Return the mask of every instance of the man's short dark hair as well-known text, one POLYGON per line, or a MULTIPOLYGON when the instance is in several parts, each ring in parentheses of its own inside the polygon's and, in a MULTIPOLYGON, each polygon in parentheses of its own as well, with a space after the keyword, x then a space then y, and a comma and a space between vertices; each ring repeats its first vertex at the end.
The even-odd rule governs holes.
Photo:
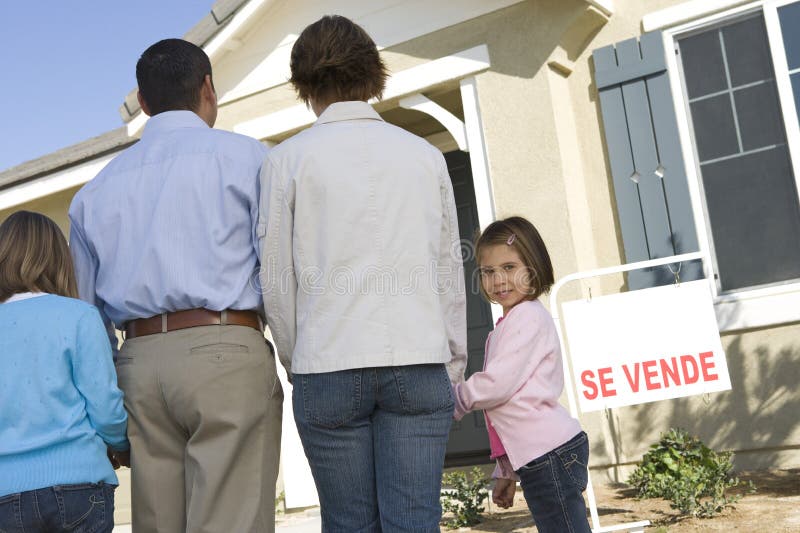
POLYGON ((201 48, 187 41, 180 39, 165 39, 150 46, 140 57, 136 66, 136 75, 140 94, 147 105, 151 115, 172 110, 196 110, 200 102, 201 89, 206 75, 212 75, 210 59, 201 48))
POLYGON ((322 103, 331 103, 330 98, 336 101, 357 100, 366 101, 373 97, 380 98, 386 84, 387 71, 374 42, 363 28, 345 17, 335 15, 323 17, 305 28, 294 45, 291 53, 290 66, 292 75, 290 81, 297 92, 300 99, 307 103, 312 100, 322 103))

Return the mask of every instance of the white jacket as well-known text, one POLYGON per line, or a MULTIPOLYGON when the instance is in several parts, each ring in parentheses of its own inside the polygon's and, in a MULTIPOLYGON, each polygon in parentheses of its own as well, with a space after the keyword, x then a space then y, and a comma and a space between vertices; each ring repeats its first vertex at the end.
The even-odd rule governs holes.
POLYGON ((261 250, 261 282, 268 321, 281 361, 293 373, 322 373, 355 368, 447 362, 451 382, 462 382, 466 361, 466 304, 458 225, 451 181, 442 154, 424 140, 386 122, 365 102, 338 102, 328 107, 312 127, 270 150, 262 168, 258 234, 261 250))

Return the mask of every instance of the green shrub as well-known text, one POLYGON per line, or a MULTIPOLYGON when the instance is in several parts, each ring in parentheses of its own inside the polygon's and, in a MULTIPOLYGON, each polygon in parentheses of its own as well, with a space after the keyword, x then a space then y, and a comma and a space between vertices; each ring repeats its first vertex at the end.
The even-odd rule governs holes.
POLYGON ((469 477, 465 471, 456 471, 443 474, 443 486, 450 487, 442 490, 441 502, 443 511, 452 513, 452 517, 444 523, 446 527, 453 529, 475 525, 481 521, 480 515, 484 510, 483 503, 489 494, 485 491, 489 482, 478 467, 474 467, 469 477))
MULTIPOLYGON (((637 488, 637 498, 663 498, 670 501, 673 509, 679 510, 681 514, 702 517, 711 517, 737 502, 739 497, 726 494, 727 490, 742 484, 738 478, 732 476, 732 452, 716 452, 710 449, 696 437, 681 429, 670 429, 666 435, 662 434, 659 442, 650 447, 650 451, 645 454, 641 463, 629 478, 627 482, 637 488)), ((754 490, 751 482, 750 489, 754 490)))

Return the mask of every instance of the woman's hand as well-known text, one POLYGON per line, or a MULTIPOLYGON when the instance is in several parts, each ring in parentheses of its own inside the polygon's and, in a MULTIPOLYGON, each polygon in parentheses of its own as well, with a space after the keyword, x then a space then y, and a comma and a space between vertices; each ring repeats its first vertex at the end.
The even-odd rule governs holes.
POLYGON ((506 509, 512 506, 514 501, 514 497, 516 492, 516 481, 511 479, 497 478, 495 484, 492 495, 492 501, 500 507, 506 509))

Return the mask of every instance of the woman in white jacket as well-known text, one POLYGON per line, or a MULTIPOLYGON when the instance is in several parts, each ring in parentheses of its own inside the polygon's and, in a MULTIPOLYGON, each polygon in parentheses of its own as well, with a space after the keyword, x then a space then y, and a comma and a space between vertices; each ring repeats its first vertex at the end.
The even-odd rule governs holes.
POLYGON ((464 281, 457 220, 451 182, 442 153, 422 139, 385 122, 366 101, 382 96, 387 73, 374 43, 362 28, 342 16, 326 16, 304 29, 291 54, 292 85, 319 117, 313 126, 271 150, 262 168, 259 237, 262 253, 262 285, 269 324, 284 365, 292 367, 294 415, 320 496, 323 531, 361 532, 382 531, 438 532, 440 479, 454 404, 449 383, 462 380, 466 359, 466 327, 464 281))

